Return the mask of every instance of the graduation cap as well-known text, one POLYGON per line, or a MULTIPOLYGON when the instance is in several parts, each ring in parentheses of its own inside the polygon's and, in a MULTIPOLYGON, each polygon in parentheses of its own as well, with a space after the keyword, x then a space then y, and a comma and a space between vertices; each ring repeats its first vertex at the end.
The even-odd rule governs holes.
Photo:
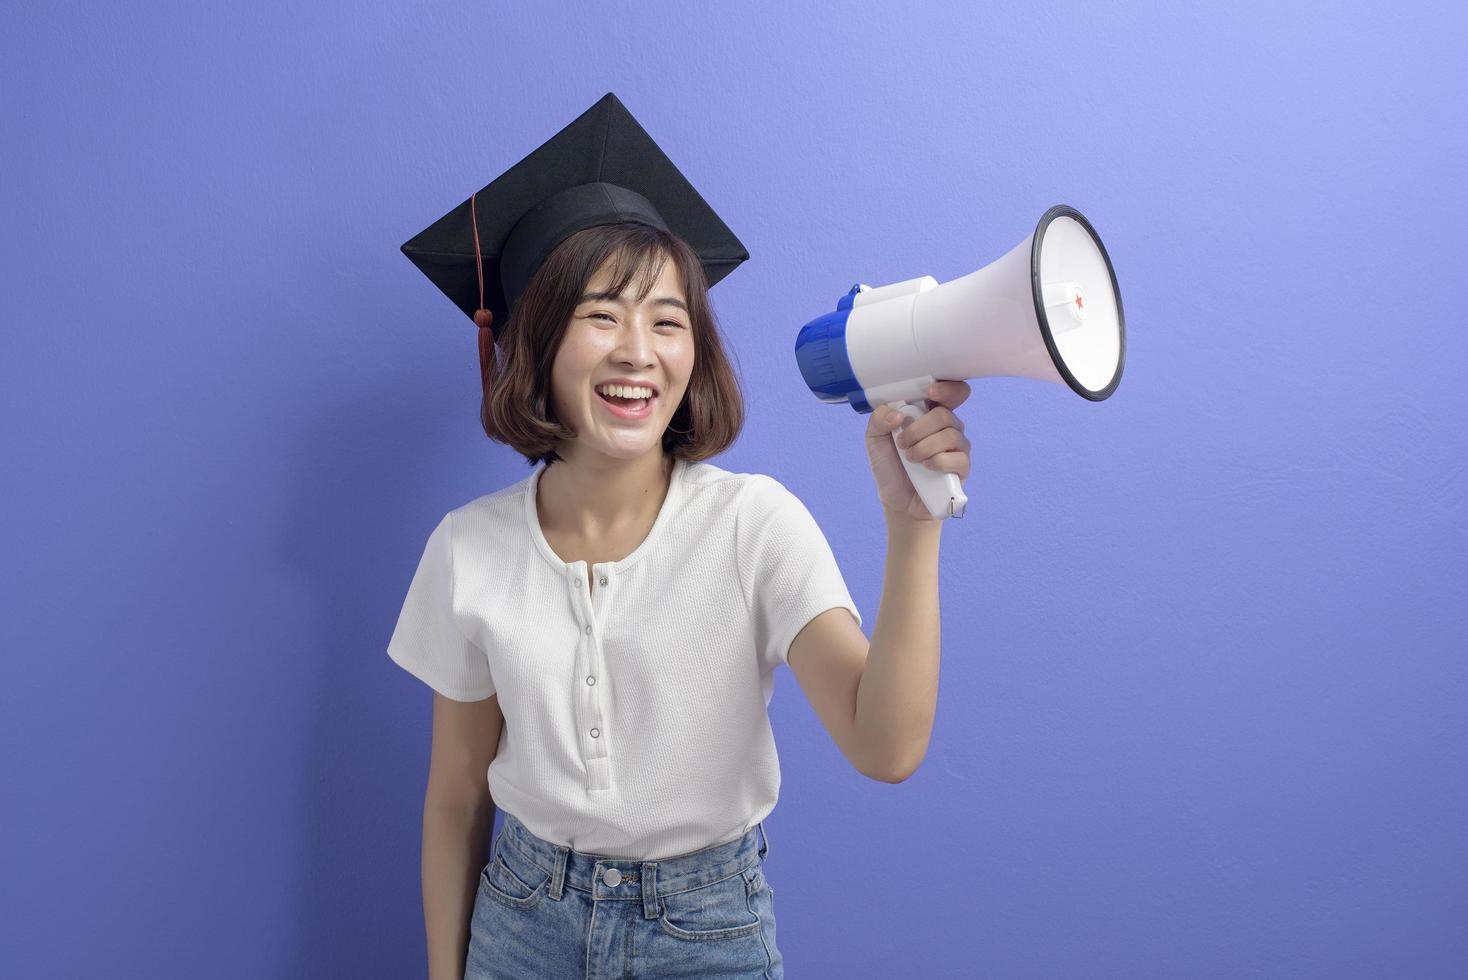
POLYGON ((539 265, 562 240, 583 228, 631 220, 673 233, 685 240, 699 257, 710 287, 748 258, 748 251, 611 91, 538 148, 400 247, 403 253, 468 316, 482 328, 504 322, 539 265))

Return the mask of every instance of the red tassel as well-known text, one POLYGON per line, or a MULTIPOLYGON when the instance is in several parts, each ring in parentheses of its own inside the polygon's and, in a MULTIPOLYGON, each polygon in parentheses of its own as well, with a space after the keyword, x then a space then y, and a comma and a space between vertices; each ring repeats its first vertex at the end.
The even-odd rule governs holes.
POLYGON ((476 322, 481 322, 480 314, 484 314, 478 333, 479 358, 481 373, 481 389, 488 389, 491 371, 496 361, 494 338, 494 331, 487 325, 491 317, 490 311, 483 309, 476 312, 476 322))
POLYGON ((493 312, 486 308, 481 307, 475 311, 473 318, 477 326, 483 329, 489 329, 493 321, 493 312))

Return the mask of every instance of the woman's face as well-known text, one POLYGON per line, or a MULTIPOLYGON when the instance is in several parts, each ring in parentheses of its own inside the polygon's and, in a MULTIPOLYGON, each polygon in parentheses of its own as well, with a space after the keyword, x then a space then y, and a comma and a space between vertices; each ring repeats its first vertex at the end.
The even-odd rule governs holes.
POLYGON ((594 455, 627 461, 653 451, 661 455, 661 440, 688 387, 695 358, 693 329, 675 262, 668 257, 656 282, 639 304, 635 298, 639 281, 635 275, 621 296, 606 296, 612 263, 609 259, 589 281, 568 325, 552 367, 552 402, 558 418, 578 432, 578 438, 557 449, 564 459, 594 455), (634 419, 617 414, 594 388, 616 377, 649 384, 656 392, 646 418, 634 419))

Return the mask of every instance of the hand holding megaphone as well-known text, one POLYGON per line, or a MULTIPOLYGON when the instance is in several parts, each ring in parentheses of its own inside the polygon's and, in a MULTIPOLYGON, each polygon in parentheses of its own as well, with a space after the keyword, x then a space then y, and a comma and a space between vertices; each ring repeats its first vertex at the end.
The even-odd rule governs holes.
MULTIPOLYGON (((972 273, 940 285, 931 275, 875 288, 859 283, 838 301, 836 310, 808 322, 798 334, 794 353, 810 391, 828 403, 848 403, 858 412, 871 413, 877 405, 888 405, 915 419, 924 415, 928 387, 938 378, 954 380, 988 376, 1026 377, 1065 385, 1092 402, 1107 399, 1117 387, 1124 366, 1125 336, 1121 299, 1110 259, 1091 224, 1073 207, 1058 205, 1046 211, 1031 234, 1000 259, 972 273)), ((914 488, 934 518, 962 517, 967 501, 957 474, 939 471, 910 460, 897 449, 914 488)))
MULTIPOLYGON (((971 442, 963 433, 964 424, 954 412, 972 393, 966 381, 939 380, 928 389, 926 402, 907 411, 888 406, 878 406, 872 411, 866 434, 866 447, 879 498, 886 512, 919 521, 937 521, 918 486, 918 480, 950 479, 954 482, 942 490, 962 498, 961 482, 969 476, 971 442)), ((963 499, 957 501, 958 516, 962 516, 963 499)))

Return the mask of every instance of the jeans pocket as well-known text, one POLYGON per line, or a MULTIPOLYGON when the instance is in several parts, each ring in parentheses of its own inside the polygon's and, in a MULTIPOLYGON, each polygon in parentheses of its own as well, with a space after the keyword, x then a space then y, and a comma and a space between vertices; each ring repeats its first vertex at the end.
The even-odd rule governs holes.
POLYGON ((481 872, 481 888, 500 903, 517 910, 527 910, 538 905, 548 891, 551 875, 534 863, 501 844, 497 843, 490 860, 481 872))
MULTIPOLYGON (((775 890, 763 873, 763 865, 757 865, 746 872, 750 885, 752 898, 763 897, 768 901, 771 915, 773 915, 773 902, 775 890)), ((757 901, 752 901, 751 906, 758 907, 757 901)))
POLYGON ((761 927, 760 917, 751 909, 750 898, 754 876, 753 870, 745 871, 714 883, 661 897, 658 924, 667 935, 686 941, 712 941, 734 939, 755 934, 761 927))

